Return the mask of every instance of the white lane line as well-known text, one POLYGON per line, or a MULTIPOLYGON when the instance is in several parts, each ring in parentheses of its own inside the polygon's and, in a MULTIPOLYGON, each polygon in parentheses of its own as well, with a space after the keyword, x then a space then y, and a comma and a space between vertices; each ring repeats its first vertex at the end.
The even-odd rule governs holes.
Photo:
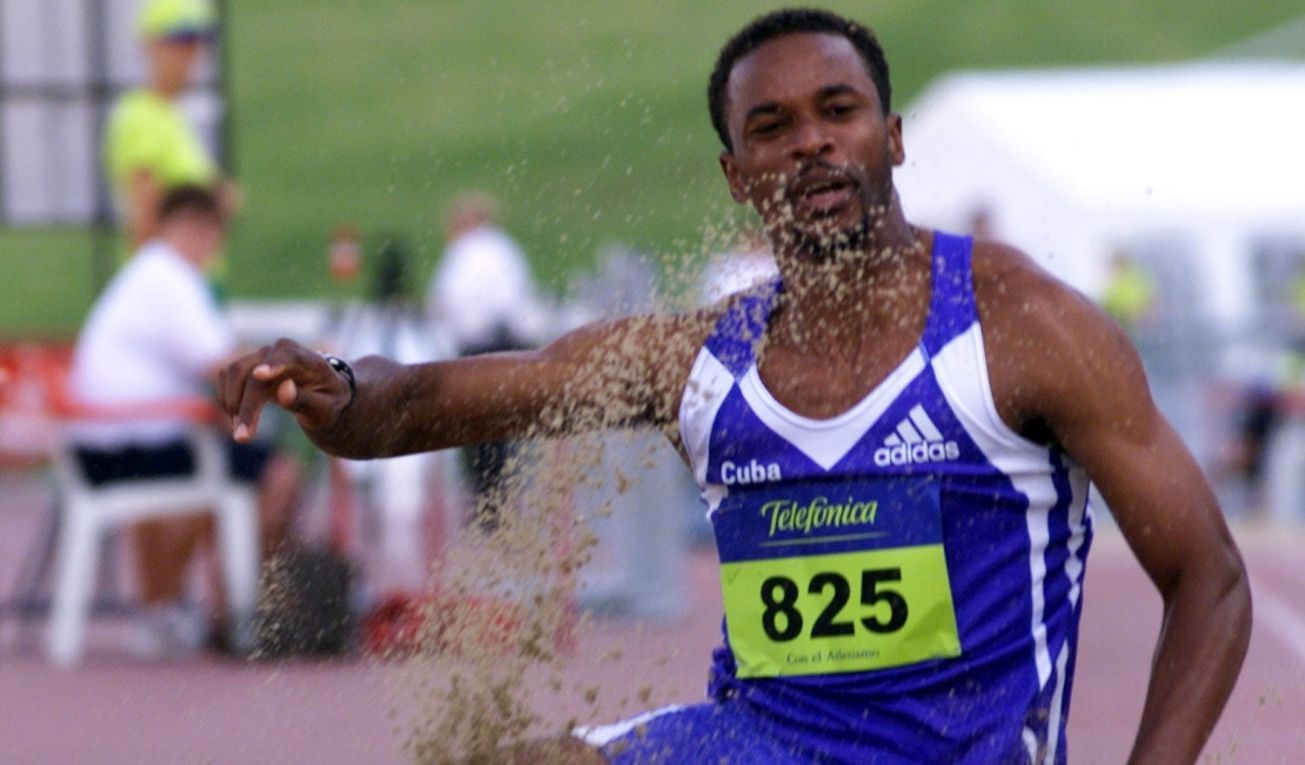
POLYGON ((1253 577, 1251 579, 1254 615, 1254 621, 1262 624, 1278 637, 1295 655, 1302 665, 1305 665, 1305 617, 1288 602, 1277 595, 1260 581, 1253 577))

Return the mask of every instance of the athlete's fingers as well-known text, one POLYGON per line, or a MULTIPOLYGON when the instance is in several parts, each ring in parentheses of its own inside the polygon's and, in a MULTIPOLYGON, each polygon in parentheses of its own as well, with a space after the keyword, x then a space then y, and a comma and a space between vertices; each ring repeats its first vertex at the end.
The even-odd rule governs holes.
POLYGON ((268 382, 285 375, 290 371, 289 366, 285 364, 278 364, 262 363, 254 367, 251 374, 257 379, 261 381, 268 382))
POLYGON ((233 382, 237 377, 240 363, 239 360, 230 363, 219 370, 215 382, 215 390, 220 408, 229 416, 234 414, 238 401, 234 395, 233 382))
POLYGON ((219 409, 225 414, 229 415, 227 390, 230 373, 229 371, 230 365, 229 365, 218 370, 214 380, 214 390, 219 409))
POLYGON ((347 401, 342 399, 347 387, 322 356, 299 346, 278 348, 283 352, 294 356, 293 360, 283 363, 267 362, 254 367, 252 376, 274 387, 273 400, 280 406, 295 415, 301 424, 310 427, 320 427, 330 423, 347 401))
POLYGON ((253 438, 257 430, 258 423, 262 408, 269 399, 269 386, 265 383, 256 379, 252 374, 244 378, 233 423, 234 427, 233 436, 238 442, 247 442, 253 438))
POLYGON ((320 355, 306 348, 294 341, 282 338, 264 349, 259 362, 252 371, 255 377, 266 382, 287 375, 303 380, 305 375, 311 376, 315 372, 316 362, 320 359, 320 355))
POLYGON ((340 399, 343 386, 338 375, 322 356, 292 341, 283 339, 231 365, 220 375, 219 388, 223 409, 233 416, 233 436, 239 441, 248 441, 255 436, 262 409, 268 402, 275 403, 295 415, 302 425, 316 427, 328 424, 342 407, 340 399))
POLYGON ((245 390, 248 371, 262 352, 243 357, 232 362, 219 371, 216 382, 216 392, 220 408, 230 417, 237 420, 245 390))
POLYGON ((282 408, 293 411, 298 407, 296 407, 298 396, 298 387, 292 377, 286 377, 277 384, 276 389, 276 401, 282 408))

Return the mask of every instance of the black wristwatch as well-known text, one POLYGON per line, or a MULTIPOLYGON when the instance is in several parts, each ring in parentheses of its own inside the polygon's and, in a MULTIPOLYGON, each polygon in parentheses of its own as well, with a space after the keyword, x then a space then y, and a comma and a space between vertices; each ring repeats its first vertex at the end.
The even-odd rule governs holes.
POLYGON ((323 358, 333 370, 347 381, 349 388, 349 399, 345 406, 341 411, 348 408, 353 402, 356 396, 356 389, 357 387, 355 374, 351 366, 344 360, 336 356, 329 354, 322 354, 323 358))

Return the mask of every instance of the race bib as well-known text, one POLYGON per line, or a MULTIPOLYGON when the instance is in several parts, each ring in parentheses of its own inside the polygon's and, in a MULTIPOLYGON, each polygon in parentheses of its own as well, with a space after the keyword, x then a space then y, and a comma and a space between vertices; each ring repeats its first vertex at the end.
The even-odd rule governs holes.
POLYGON ((730 645, 735 657, 739 678, 817 675, 871 670, 958 656, 961 652, 943 546, 938 483, 927 476, 756 489, 731 494, 712 517, 722 564, 721 579, 730 645))

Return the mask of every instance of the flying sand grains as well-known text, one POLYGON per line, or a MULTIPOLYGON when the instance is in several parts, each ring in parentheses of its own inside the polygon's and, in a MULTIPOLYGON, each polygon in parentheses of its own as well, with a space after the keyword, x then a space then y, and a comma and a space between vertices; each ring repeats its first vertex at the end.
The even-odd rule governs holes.
MULTIPOLYGON (((500 527, 484 537, 470 536, 444 566, 436 583, 438 595, 427 610, 419 654, 403 661, 397 671, 399 686, 413 696, 395 701, 409 722, 403 746, 414 760, 425 763, 494 762, 505 749, 541 732, 531 688, 522 681, 532 667, 559 667, 565 652, 566 635, 577 623, 571 607, 575 570, 587 560, 597 539, 587 527, 570 517, 569 493, 574 485, 601 482, 602 455, 581 438, 560 442, 531 441, 528 458, 516 459, 503 491, 491 499, 500 527)), ((539 435, 589 431, 633 420, 631 388, 643 383, 630 379, 628 367, 612 352, 606 362, 576 381, 590 391, 588 399, 602 404, 566 405, 548 413, 534 431, 539 435)), ((563 684, 557 672, 543 684, 543 691, 558 695, 563 684)), ((601 689, 592 686, 582 696, 591 707, 598 707, 601 689)))
MULTIPOLYGON (((567 656, 587 617, 574 614, 575 575, 592 554, 597 538, 574 513, 571 500, 576 487, 612 485, 623 495, 636 479, 604 463, 602 439, 583 434, 626 428, 646 415, 646 402, 667 395, 679 401, 682 380, 643 379, 633 359, 654 358, 646 367, 660 371, 668 358, 692 359, 723 304, 701 311, 699 282, 704 255, 742 247, 759 239, 756 223, 704 226, 701 253, 664 258, 663 277, 668 287, 650 299, 662 309, 625 322, 595 364, 577 370, 565 397, 541 415, 522 442, 528 444, 511 462, 503 487, 478 510, 492 510, 500 525, 489 534, 467 533, 433 580, 437 595, 428 606, 418 651, 397 664, 398 707, 407 723, 403 747, 414 760, 424 763, 492 763, 526 739, 568 732, 577 722, 570 719, 560 730, 545 728, 537 710, 557 704, 536 695, 564 696, 567 656), (525 682, 533 672, 540 675, 539 683, 525 682)), ((790 295, 816 289, 846 311, 864 310, 867 301, 843 279, 846 269, 867 261, 919 263, 923 251, 850 255, 858 232, 806 230, 772 221, 767 233, 772 241, 809 245, 817 259, 804 282, 787 284, 776 309, 776 326, 803 326, 805 334, 752 338, 759 356, 809 344, 819 352, 844 347, 835 327, 813 320, 780 322, 794 307, 790 295)), ((896 270, 875 292, 886 300, 928 298, 928 268, 896 270)), ((582 690, 591 720, 611 715, 615 710, 603 707, 600 685, 582 690)), ((679 654, 642 656, 646 667, 662 668, 679 654)), ((782 216, 792 216, 782 192, 768 206, 782 216)), ((635 695, 645 705, 654 697, 653 685, 642 685, 635 695)), ((672 420, 657 423, 666 434, 675 437, 678 424, 672 420)), ((615 664, 625 656, 617 649, 603 657, 615 664)), ((858 353, 877 340, 871 336, 854 345, 858 353)), ((612 512, 609 505, 591 510, 599 517, 612 512)))

